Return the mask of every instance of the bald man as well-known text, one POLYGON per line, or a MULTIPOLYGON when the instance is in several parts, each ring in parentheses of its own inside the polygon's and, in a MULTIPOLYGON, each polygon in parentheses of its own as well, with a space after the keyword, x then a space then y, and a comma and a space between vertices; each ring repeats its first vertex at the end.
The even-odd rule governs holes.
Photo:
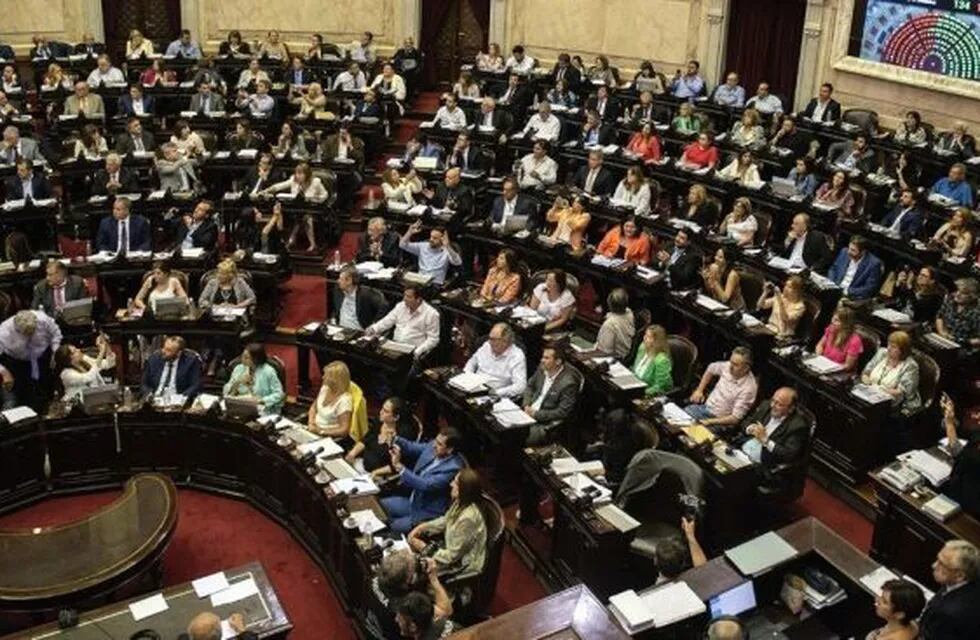
POLYGON ((710 623, 706 631, 705 636, 706 640, 744 640, 747 636, 744 631, 741 621, 736 618, 725 616, 710 623))
POLYGON ((797 393, 793 388, 783 387, 776 390, 769 401, 761 403, 741 424, 741 433, 736 442, 748 457, 760 465, 764 476, 774 465, 785 464, 805 464, 806 445, 810 436, 810 425, 804 415, 797 410, 797 393))
MULTIPOLYGON (((186 633, 179 636, 177 640, 222 640, 221 618, 212 612, 203 612, 194 617, 189 624, 186 633)), ((240 613, 235 613, 229 617, 228 622, 232 629, 237 632, 236 638, 240 640, 257 640, 258 636, 255 632, 246 630, 244 616, 240 613)))

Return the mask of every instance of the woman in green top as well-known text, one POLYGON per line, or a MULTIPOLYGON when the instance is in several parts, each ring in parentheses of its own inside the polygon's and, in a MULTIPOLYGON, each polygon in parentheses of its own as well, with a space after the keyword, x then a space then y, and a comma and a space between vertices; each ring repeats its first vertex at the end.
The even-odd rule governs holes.
POLYGON ((673 388, 672 373, 672 364, 666 330, 661 325, 651 325, 646 329, 642 343, 638 348, 632 368, 633 373, 647 384, 646 395, 651 396, 661 395, 673 388))
POLYGON ((260 404, 260 411, 262 415, 278 414, 281 410, 285 396, 281 382, 274 367, 270 365, 263 344, 251 343, 246 346, 241 356, 240 363, 236 365, 228 381, 224 386, 223 393, 225 397, 250 398, 257 400, 260 404))
POLYGON ((487 549, 487 527, 478 502, 481 495, 481 485, 478 473, 470 468, 465 468, 458 473, 451 483, 451 493, 452 503, 444 516, 418 524, 409 534, 407 540, 413 550, 420 553, 427 549, 435 549, 430 556, 437 566, 440 573, 456 571, 467 573, 479 573, 484 567, 487 549))
POLYGON ((702 129, 702 120, 695 114, 693 105, 689 102, 684 102, 680 104, 678 115, 672 120, 671 127, 678 133, 685 136, 688 136, 700 133, 702 129))

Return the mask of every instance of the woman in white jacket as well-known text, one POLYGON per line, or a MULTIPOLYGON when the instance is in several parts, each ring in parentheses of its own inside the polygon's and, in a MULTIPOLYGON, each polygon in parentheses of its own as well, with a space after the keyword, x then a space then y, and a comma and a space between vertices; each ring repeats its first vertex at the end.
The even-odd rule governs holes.
MULTIPOLYGON (((277 193, 286 192, 295 197, 301 194, 306 201, 317 203, 325 202, 329 195, 320 178, 313 175, 312 169, 307 162, 301 162, 296 165, 293 176, 286 180, 272 185, 260 192, 260 195, 272 195, 277 193)), ((314 253, 318 250, 314 230, 313 217, 305 214, 301 219, 295 222, 290 233, 287 248, 291 249, 295 244, 301 228, 305 231, 308 242, 308 252, 314 253)))
POLYGON ((107 338, 100 334, 95 341, 99 351, 95 357, 88 356, 76 347, 69 345, 62 345, 55 353, 54 358, 64 390, 63 399, 70 400, 79 397, 84 389, 105 384, 101 372, 112 370, 116 364, 115 355, 112 351, 107 338))

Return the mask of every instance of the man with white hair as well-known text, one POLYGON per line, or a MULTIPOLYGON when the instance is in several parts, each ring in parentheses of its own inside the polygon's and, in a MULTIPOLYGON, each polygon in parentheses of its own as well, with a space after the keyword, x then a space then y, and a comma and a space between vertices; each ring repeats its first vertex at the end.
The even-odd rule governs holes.
MULTIPOLYGON (((194 617, 188 625, 186 633, 179 635, 177 640, 219 640, 223 639, 222 622, 219 616, 212 612, 202 612, 194 617)), ((228 624, 237 635, 233 636, 238 640, 257 640, 258 636, 254 631, 247 630, 243 614, 235 613, 228 617, 228 624)))
POLYGON ((78 115, 82 114, 87 118, 94 119, 104 118, 105 113, 104 102, 100 95, 91 93, 89 84, 84 81, 79 81, 75 83, 74 93, 65 100, 64 115, 78 115))
POLYGON ((980 552, 976 546, 964 540, 950 540, 942 548, 932 566, 933 576, 940 588, 926 606, 920 619, 920 629, 922 640, 964 640, 977 637, 980 621, 980 552))
POLYGON ((0 144, 0 165, 7 164, 14 165, 19 157, 33 162, 37 161, 46 162, 36 140, 22 137, 17 127, 12 125, 4 128, 2 140, 0 144))
POLYGON ((118 193, 137 193, 140 189, 136 174, 131 170, 122 166, 122 159, 118 153, 109 153, 105 159, 105 167, 96 172, 92 179, 91 195, 114 195, 118 193))
POLYGON ((374 217, 369 220, 365 234, 359 239, 356 262, 378 261, 386 267, 396 267, 400 265, 401 259, 401 254, 399 246, 400 237, 397 233, 388 229, 385 219, 381 217, 374 217))
POLYGON ((97 58, 97 65, 88 76, 87 82, 90 87, 96 88, 102 85, 112 85, 125 84, 125 78, 122 72, 119 68, 112 66, 110 59, 107 55, 103 54, 97 58))
POLYGON ((5 394, 12 391, 19 404, 27 404, 39 412, 45 408, 52 392, 52 373, 51 368, 52 354, 61 346, 62 334, 56 322, 42 311, 23 310, 0 324, 0 378, 2 378, 5 394))

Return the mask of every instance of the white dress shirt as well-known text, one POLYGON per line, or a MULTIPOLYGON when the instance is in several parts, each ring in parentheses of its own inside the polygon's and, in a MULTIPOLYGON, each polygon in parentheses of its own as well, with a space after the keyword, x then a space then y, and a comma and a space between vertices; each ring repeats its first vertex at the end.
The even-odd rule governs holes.
POLYGON ((525 354, 518 346, 512 345, 499 356, 495 355, 488 340, 470 357, 465 366, 464 370, 469 373, 480 373, 494 378, 487 384, 499 397, 509 397, 520 396, 525 391, 527 378, 525 354))
POLYGON ((349 329, 354 329, 358 330, 362 329, 356 311, 356 289, 349 293, 344 293, 339 315, 339 325, 344 328, 349 329))
POLYGON ((402 300, 380 320, 373 324, 369 329, 372 334, 383 334, 394 327, 392 339, 396 342, 415 345, 414 355, 419 359, 433 349, 439 343, 440 329, 440 320, 438 311, 424 300, 415 311, 411 311, 402 300))
POLYGON ((549 186, 556 183, 557 179, 557 164, 553 159, 548 156, 544 156, 541 160, 536 159, 533 154, 526 154, 521 161, 521 173, 519 183, 520 187, 524 188, 549 186), (537 172, 537 178, 531 175, 532 172, 537 172))
POLYGON ((96 87, 102 84, 125 84, 125 78, 119 68, 111 67, 103 74, 100 69, 96 68, 89 75, 86 82, 92 87, 96 87))
POLYGON ((805 247, 806 233, 795 240, 789 261, 792 266, 801 267, 806 267, 806 265, 803 257, 804 245, 805 247))
POLYGON ((821 102, 818 100, 812 114, 811 119, 814 121, 819 122, 823 121, 824 113, 830 104, 829 101, 825 102, 821 102))
POLYGON ((552 375, 545 372, 544 380, 538 396, 534 400, 530 407, 535 411, 540 410, 542 404, 558 376, 562 371, 564 366, 562 366, 552 375))
POLYGON ((561 129, 561 125, 559 119, 551 113, 545 121, 540 114, 535 113, 528 121, 523 131, 526 136, 531 129, 535 130, 534 140, 541 139, 551 141, 556 141, 559 137, 561 129))
POLYGON ((781 425, 786 416, 780 417, 776 417, 772 416, 765 426, 766 440, 765 444, 761 443, 757 438, 753 437, 746 441, 742 446, 742 450, 754 463, 761 463, 761 455, 763 446, 771 452, 775 445, 771 438, 772 433, 781 425))
POLYGON ((177 366, 179 359, 179 355, 178 357, 165 362, 155 395, 160 396, 174 396, 178 394, 176 385, 177 377, 177 366))
POLYGON ((848 289, 855 276, 861 260, 850 260, 846 271, 840 285, 841 289, 847 294, 848 289))
POLYGON ((433 125, 437 125, 443 128, 453 130, 460 130, 466 127, 467 123, 465 113, 461 108, 457 106, 451 111, 445 106, 441 106, 438 110, 433 121, 433 125))
POLYGON ((529 74, 535 66, 535 59, 525 54, 520 62, 516 60, 515 56, 511 55, 506 61, 505 66, 509 71, 520 74, 529 74))

